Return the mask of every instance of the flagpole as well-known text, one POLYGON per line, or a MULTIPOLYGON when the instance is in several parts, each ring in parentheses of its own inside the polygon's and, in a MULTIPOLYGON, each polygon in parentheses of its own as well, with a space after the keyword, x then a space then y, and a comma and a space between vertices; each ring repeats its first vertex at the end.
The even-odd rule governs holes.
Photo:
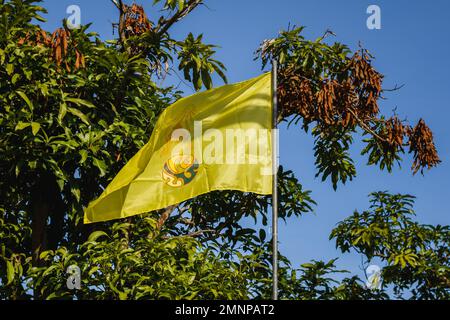
POLYGON ((278 191, 277 187, 278 155, 278 112, 277 89, 277 74, 278 64, 276 59, 273 59, 272 64, 272 108, 273 112, 272 117, 273 128, 272 141, 272 159, 273 171, 272 194, 272 230, 273 270, 273 291, 272 296, 273 300, 278 300, 278 191))

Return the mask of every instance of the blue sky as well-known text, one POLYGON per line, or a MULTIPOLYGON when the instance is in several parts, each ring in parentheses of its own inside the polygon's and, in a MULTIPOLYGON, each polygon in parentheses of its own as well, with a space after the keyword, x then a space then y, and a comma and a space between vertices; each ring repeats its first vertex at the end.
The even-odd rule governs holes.
MULTIPOLYGON (((386 75, 384 85, 388 88, 398 84, 406 85, 401 90, 387 95, 388 99, 381 103, 383 112, 390 116, 393 108, 397 108, 397 113, 414 123, 422 116, 434 132, 436 143, 442 162, 439 167, 420 175, 413 176, 410 169, 411 157, 406 155, 401 169, 395 169, 393 173, 380 172, 378 168, 365 166, 367 159, 359 155, 361 148, 359 135, 352 150, 357 167, 357 178, 334 191, 329 181, 322 183, 315 175, 314 159, 312 151, 313 140, 298 128, 282 129, 280 135, 280 150, 281 164, 294 171, 305 188, 313 191, 312 196, 318 203, 314 214, 280 224, 280 249, 297 265, 312 259, 323 260, 339 257, 338 266, 360 274, 360 256, 353 254, 340 254, 334 247, 334 242, 328 241, 328 235, 335 224, 351 214, 356 209, 362 210, 368 207, 368 194, 373 191, 386 190, 395 193, 408 193, 417 196, 415 208, 420 222, 430 224, 450 224, 450 213, 447 206, 450 195, 450 142, 449 107, 450 95, 448 75, 450 68, 450 61, 447 57, 450 47, 448 24, 450 2, 445 0, 423 1, 377 1, 349 0, 345 1, 319 0, 231 0, 227 1, 206 0, 205 4, 172 29, 172 36, 181 40, 190 32, 197 34, 203 33, 205 42, 220 45, 216 57, 226 65, 229 82, 241 81, 260 74, 260 63, 253 61, 253 53, 262 40, 276 36, 278 31, 289 25, 306 25, 305 35, 313 40, 329 28, 337 34, 336 40, 356 49, 359 41, 376 56, 375 67, 386 75), (367 6, 375 4, 381 8, 381 30, 370 30, 366 28, 367 6)), ((99 33, 103 39, 113 38, 111 22, 117 22, 117 12, 109 0, 45 0, 44 5, 49 11, 46 29, 52 30, 61 24, 61 20, 66 17, 66 8, 73 4, 80 5, 83 24, 93 22, 91 30, 99 33)), ((138 4, 144 4, 150 17, 158 17, 159 13, 151 9, 152 0, 139 0, 138 4)), ((187 87, 179 87, 190 95, 193 91, 187 87)), ((168 80, 177 83, 176 77, 168 80)))

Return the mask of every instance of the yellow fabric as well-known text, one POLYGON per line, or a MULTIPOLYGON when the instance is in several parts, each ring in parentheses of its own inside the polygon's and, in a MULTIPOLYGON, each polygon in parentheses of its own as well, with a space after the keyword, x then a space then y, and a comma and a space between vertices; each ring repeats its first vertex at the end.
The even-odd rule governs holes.
MULTIPOLYGON (((267 167, 271 168, 272 164, 271 129, 272 125, 271 86, 270 72, 249 80, 212 89, 181 99, 164 110, 157 122, 149 142, 125 165, 96 201, 91 202, 85 211, 84 222, 89 223, 123 218, 167 207, 214 190, 237 190, 262 194, 271 194, 272 174, 267 172, 267 167), (255 143, 253 136, 245 140, 245 163, 210 163, 198 161, 199 154, 193 153, 192 157, 184 157, 185 162, 177 162, 173 157, 174 148, 178 141, 171 140, 173 131, 181 128, 188 130, 192 137, 192 149, 200 140, 202 144, 200 158, 203 158, 203 152, 213 155, 218 155, 211 146, 215 146, 216 139, 210 138, 205 142, 204 132, 210 129, 216 129, 226 138, 227 129, 254 129, 268 132, 267 140, 258 140, 258 144, 264 143, 266 151, 259 159, 258 163, 250 163, 255 151, 250 149, 247 143, 255 143), (203 136, 194 136, 194 121, 201 121, 203 136), (174 173, 183 173, 182 179, 174 178, 174 173), (266 170, 263 175, 262 170, 266 170)), ((243 147, 235 140, 237 146, 243 147)))

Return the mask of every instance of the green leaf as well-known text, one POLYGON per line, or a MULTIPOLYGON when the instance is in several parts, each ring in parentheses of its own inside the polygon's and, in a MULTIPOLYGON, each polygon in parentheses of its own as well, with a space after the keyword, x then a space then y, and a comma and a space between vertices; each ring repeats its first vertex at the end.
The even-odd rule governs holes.
POLYGON ((79 110, 78 109, 69 107, 68 109, 67 107, 67 111, 72 114, 76 116, 81 120, 88 125, 90 125, 90 123, 87 117, 84 113, 79 110))
POLYGON ((80 194, 80 189, 78 188, 72 187, 71 190, 71 192, 75 197, 78 203, 80 201, 81 193, 80 194))
POLYGON ((7 260, 6 259, 7 273, 7 285, 10 285, 13 281, 15 277, 14 267, 11 261, 7 260))
POLYGON ((28 70, 23 70, 24 73, 26 77, 30 82, 32 77, 32 72, 28 70))
POLYGON ((79 153, 81 157, 80 164, 82 164, 87 160, 88 154, 87 150, 83 150, 85 149, 81 150, 80 149, 79 153))
POLYGON ((26 103, 29 107, 32 112, 34 108, 34 107, 32 103, 29 99, 27 95, 23 92, 21 91, 17 91, 17 93, 26 103))
POLYGON ((16 126, 15 129, 15 131, 19 131, 24 129, 31 125, 30 123, 19 122, 16 126))
POLYGON ((37 87, 39 87, 43 96, 47 97, 49 95, 48 86, 44 84, 41 84, 37 87))
POLYGON ((88 239, 88 242, 95 242, 99 237, 104 236, 108 237, 108 234, 106 232, 102 231, 96 231, 92 233, 91 233, 88 239))
POLYGON ((53 271, 54 270, 60 267, 59 265, 55 264, 52 265, 43 272, 42 275, 44 277, 52 273, 53 271))
POLYGON ((39 131, 41 127, 41 125, 40 124, 36 122, 32 122, 31 124, 32 130, 33 135, 35 136, 39 131))
POLYGON ((100 160, 96 158, 93 159, 93 163, 100 171, 100 176, 103 177, 106 173, 107 166, 103 160, 100 160))
POLYGON ((178 0, 178 10, 181 11, 184 9, 184 0, 178 0))
POLYGON ((34 18, 39 21, 42 22, 48 22, 46 21, 48 20, 43 17, 39 15, 35 15, 34 18))
POLYGON ((259 237, 262 243, 266 238, 266 231, 264 229, 260 229, 259 233, 259 237))
POLYGON ((0 65, 3 65, 5 61, 5 57, 6 58, 4 50, 0 49, 0 65))
POLYGON ((29 161, 28 164, 29 168, 32 169, 36 169, 37 165, 37 161, 29 161))
POLYGON ((210 75, 208 71, 206 70, 202 70, 201 73, 202 80, 207 90, 212 88, 212 80, 210 75))
POLYGON ((126 292, 123 292, 119 291, 119 299, 122 300, 127 300, 128 296, 126 292))
POLYGON ((62 191, 64 187, 64 183, 65 183, 64 179, 58 179, 57 182, 59 189, 62 191))
POLYGON ((16 84, 19 79, 20 81, 20 76, 21 78, 20 74, 14 74, 14 76, 12 78, 12 84, 16 84))
POLYGON ((65 116, 67 112, 67 105, 65 103, 61 103, 60 106, 58 117, 58 121, 61 123, 65 116))
POLYGON ((67 102, 71 102, 74 103, 78 105, 82 105, 87 107, 90 108, 96 108, 95 105, 90 102, 86 100, 75 98, 65 98, 66 103, 67 102))
POLYGON ((92 267, 88 273, 89 277, 90 276, 99 270, 101 268, 98 266, 94 266, 93 269, 92 267))
POLYGON ((14 71, 14 65, 12 64, 7 64, 6 69, 8 75, 10 76, 14 71))
POLYGON ((49 300, 57 299, 61 298, 61 297, 58 292, 53 292, 44 299, 49 300))
POLYGON ((46 258, 46 257, 54 255, 54 252, 51 250, 47 250, 49 251, 44 251, 40 253, 39 257, 41 260, 45 260, 46 258))

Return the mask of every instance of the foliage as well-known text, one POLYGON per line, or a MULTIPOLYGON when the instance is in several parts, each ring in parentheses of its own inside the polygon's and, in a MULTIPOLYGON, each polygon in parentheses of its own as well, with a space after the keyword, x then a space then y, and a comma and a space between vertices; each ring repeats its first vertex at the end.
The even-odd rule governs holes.
POLYGON ((385 192, 371 193, 371 205, 368 211, 359 212, 355 211, 353 215, 342 222, 333 230, 330 237, 336 239, 336 246, 343 252, 347 252, 352 249, 366 257, 368 262, 374 258, 378 258, 387 265, 383 268, 382 277, 384 281, 383 285, 392 284, 395 294, 401 297, 405 290, 410 290, 412 299, 448 299, 450 295, 450 226, 441 226, 421 225, 411 219, 415 214, 412 208, 414 201, 414 197, 400 194, 392 195, 385 192))
POLYGON ((383 75, 373 67, 373 56, 364 48, 352 53, 347 46, 340 43, 329 44, 324 40, 333 34, 330 30, 314 41, 307 40, 302 36, 303 27, 282 31, 277 38, 264 41, 257 51, 257 58, 261 59, 264 66, 273 59, 277 59, 280 64, 279 84, 278 89, 280 118, 296 124, 301 121, 303 129, 307 131, 310 126, 314 125, 312 132, 315 138, 317 175, 321 175, 324 181, 329 175, 336 190, 338 182, 346 183, 347 179, 351 180, 356 174, 355 168, 347 152, 352 141, 350 135, 359 129, 369 138, 363 140, 367 144, 361 153, 369 156, 368 165, 379 165, 381 170, 386 169, 390 172, 395 161, 399 162, 400 154, 404 153, 404 147, 409 147, 409 151, 414 157, 412 168, 413 172, 436 166, 440 161, 433 140, 433 134, 422 119, 413 127, 403 122, 395 115, 387 119, 381 114, 378 102, 385 92, 382 86, 383 75), (324 156, 324 147, 326 149, 329 156, 324 156))
POLYGON ((225 66, 219 61, 212 59, 211 56, 215 54, 214 46, 210 45, 206 45, 202 43, 202 34, 195 39, 191 32, 183 42, 179 42, 180 50, 178 54, 178 59, 180 60, 179 69, 183 70, 185 79, 193 83, 196 90, 201 89, 203 83, 207 89, 212 87, 212 82, 210 74, 214 72, 218 73, 222 79, 226 82, 226 77, 222 70, 225 70, 225 66))
POLYGON ((115 223, 108 234, 102 231, 95 231, 76 253, 71 253, 63 246, 57 250, 42 252, 41 257, 49 264, 39 268, 34 268, 31 272, 32 281, 30 285, 39 287, 41 296, 51 299, 72 298, 74 294, 79 299, 191 299, 195 298, 204 299, 236 299, 245 297, 245 280, 235 263, 219 260, 209 249, 205 248, 195 239, 183 237, 166 237, 156 230, 157 220, 149 217, 133 223, 115 223), (70 264, 80 266, 82 277, 81 290, 75 292, 68 290, 65 283, 67 278, 66 270, 70 264))
MULTIPOLYGON (((203 43, 202 36, 190 34, 184 39, 171 39, 170 29, 200 5, 200 0, 154 1, 154 7, 165 11, 157 22, 150 21, 142 6, 110 0, 119 10, 118 39, 104 41, 86 25, 70 31, 65 24, 51 33, 38 26, 45 11, 35 0, 0 0, 0 299, 194 299, 271 298, 271 239, 267 231, 271 197, 233 191, 216 191, 171 207, 120 221, 85 226, 82 222, 83 208, 100 194, 121 168, 146 142, 160 113, 182 95, 175 88, 158 86, 154 80, 180 71, 196 90, 211 88, 214 72, 226 82, 225 66, 215 58, 216 46, 203 43), (71 291, 66 288, 67 268, 73 264, 81 267, 81 290, 71 291)), ((327 45, 324 40, 328 33, 315 41, 304 40, 300 28, 282 32, 278 38, 266 42, 259 52, 264 67, 273 56, 280 60, 280 120, 301 121, 305 131, 312 124, 318 173, 324 180, 330 177, 334 187, 355 177, 356 171, 348 150, 359 127, 369 135, 364 153, 369 153, 369 164, 377 164, 390 170, 406 144, 398 137, 405 133, 415 160, 414 170, 439 163, 430 131, 422 121, 414 129, 393 119, 377 118, 382 76, 372 66, 367 51, 353 54, 342 44, 327 45)), ((395 285, 397 295, 410 290, 413 298, 448 298, 448 227, 421 226, 406 217, 412 198, 379 193, 369 212, 343 221, 332 233, 342 251, 356 250, 370 259, 377 256, 385 259, 383 291, 369 291, 358 277, 345 278, 338 282, 335 261, 313 261, 296 268, 280 252, 280 297, 287 299, 387 299, 386 286, 395 285), (374 226, 367 229, 364 221, 374 226)), ((286 221, 312 212, 316 203, 291 171, 279 168, 279 217, 286 221)))

